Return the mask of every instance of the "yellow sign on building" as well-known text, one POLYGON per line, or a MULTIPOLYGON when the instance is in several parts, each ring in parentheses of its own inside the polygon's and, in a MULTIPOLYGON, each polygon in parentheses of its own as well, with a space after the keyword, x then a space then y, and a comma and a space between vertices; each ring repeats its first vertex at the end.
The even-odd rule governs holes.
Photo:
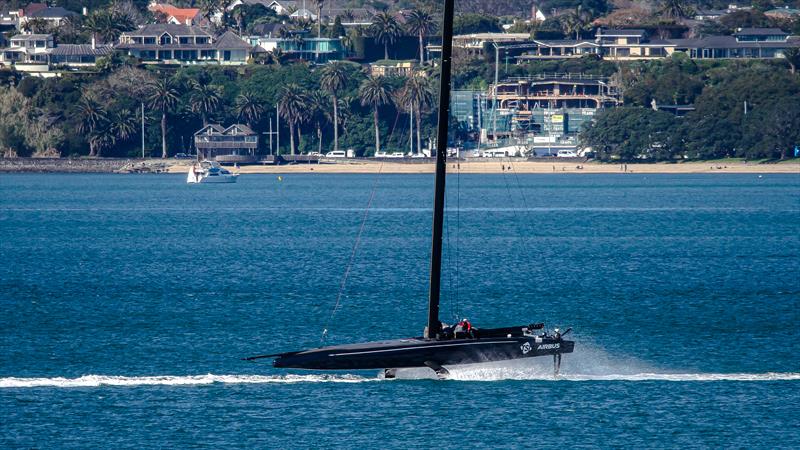
POLYGON ((551 122, 554 123, 563 123, 564 120, 564 116, 562 114, 558 114, 556 115, 552 115, 551 118, 551 122))

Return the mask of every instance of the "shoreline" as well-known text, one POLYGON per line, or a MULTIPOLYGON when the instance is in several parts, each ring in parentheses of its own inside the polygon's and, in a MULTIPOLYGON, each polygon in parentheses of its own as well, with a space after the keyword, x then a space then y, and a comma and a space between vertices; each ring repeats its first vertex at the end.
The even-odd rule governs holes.
MULTIPOLYGON (((660 174, 743 173, 765 174, 784 173, 800 174, 800 160, 770 163, 746 162, 740 160, 668 163, 630 163, 626 164, 555 160, 541 161, 513 160, 476 160, 447 162, 449 173, 482 174, 516 173, 521 174, 596 174, 629 173, 660 174)), ((0 160, 0 173, 187 173, 192 160, 112 158, 15 158, 0 160)), ((242 174, 286 174, 309 173, 334 174, 373 174, 378 172, 388 174, 433 174, 434 162, 410 162, 355 160, 325 161, 317 164, 273 165, 246 165, 232 171, 242 174)))

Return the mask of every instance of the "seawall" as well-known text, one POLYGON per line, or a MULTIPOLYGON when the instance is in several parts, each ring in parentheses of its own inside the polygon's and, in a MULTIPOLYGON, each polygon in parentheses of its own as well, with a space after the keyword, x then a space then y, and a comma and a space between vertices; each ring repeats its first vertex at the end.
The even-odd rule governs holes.
POLYGON ((166 172, 172 163, 167 161, 151 159, 113 158, 0 158, 0 172, 29 173, 115 173, 124 172, 155 173, 166 172))

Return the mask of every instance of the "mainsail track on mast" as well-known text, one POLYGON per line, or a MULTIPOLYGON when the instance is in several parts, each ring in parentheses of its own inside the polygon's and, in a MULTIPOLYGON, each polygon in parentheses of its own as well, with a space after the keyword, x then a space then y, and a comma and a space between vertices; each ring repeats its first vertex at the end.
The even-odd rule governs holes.
POLYGON ((441 281, 442 243, 444 215, 446 175, 446 153, 448 141, 450 93, 451 82, 452 46, 454 7, 454 0, 445 0, 442 34, 442 52, 438 120, 435 181, 430 273, 428 322, 424 338, 433 339, 442 331, 439 316, 441 281))

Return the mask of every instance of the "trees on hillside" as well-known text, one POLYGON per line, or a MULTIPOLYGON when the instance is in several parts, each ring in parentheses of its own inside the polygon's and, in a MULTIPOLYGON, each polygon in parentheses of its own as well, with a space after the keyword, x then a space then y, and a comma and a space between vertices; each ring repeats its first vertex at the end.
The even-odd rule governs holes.
POLYGON ((626 107, 619 107, 601 112, 591 126, 582 133, 581 137, 584 144, 592 147, 600 160, 608 161, 616 159, 626 161, 644 160, 642 161, 668 159, 681 148, 681 142, 676 137, 676 130, 679 124, 676 118, 671 114, 646 108, 626 107))
MULTIPOLYGON (((694 103, 695 110, 684 117, 676 118, 670 114, 643 107, 625 107, 606 110, 597 115, 595 122, 581 134, 582 143, 592 146, 602 160, 614 159, 629 160, 711 159, 731 157, 783 159, 795 146, 800 145, 800 102, 794 100, 800 97, 800 79, 784 70, 776 71, 773 65, 757 63, 750 67, 742 67, 732 70, 724 66, 704 74, 708 84, 689 99, 694 103)), ((656 82, 664 87, 663 95, 667 95, 673 87, 668 68, 665 80, 656 82)), ((636 83, 626 93, 626 100, 637 88, 636 83)))
POLYGON ((454 19, 453 26, 453 32, 455 35, 488 32, 500 32, 502 29, 499 21, 496 17, 479 14, 466 13, 457 15, 454 19))

